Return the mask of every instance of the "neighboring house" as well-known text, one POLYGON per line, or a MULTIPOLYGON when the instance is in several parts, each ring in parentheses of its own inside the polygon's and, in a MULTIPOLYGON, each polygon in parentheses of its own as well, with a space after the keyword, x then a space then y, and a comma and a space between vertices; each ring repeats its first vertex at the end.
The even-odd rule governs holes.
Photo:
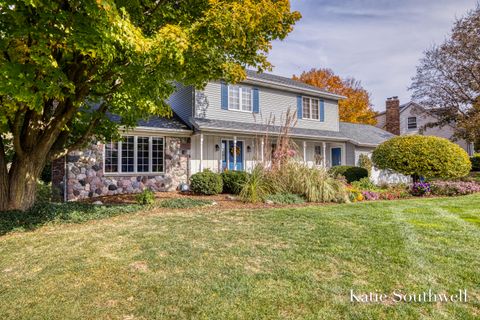
POLYGON ((386 105, 386 111, 380 113, 376 116, 377 122, 377 127, 383 129, 396 135, 419 134, 442 137, 451 140, 460 146, 471 156, 473 155, 474 151, 473 143, 469 143, 464 140, 457 140, 453 138, 454 132, 454 125, 435 126, 430 128, 425 126, 428 124, 435 123, 439 120, 434 110, 429 110, 414 102, 409 102, 401 106, 398 97, 387 98, 386 105))
POLYGON ((144 188, 150 188, 159 191, 175 190, 181 183, 187 183, 190 175, 208 168, 216 172, 224 170, 250 170, 274 148, 275 138, 279 134, 288 109, 297 114, 297 123, 288 133, 298 147, 299 155, 308 166, 329 167, 339 165, 357 165, 360 153, 370 153, 377 145, 394 135, 373 126, 339 122, 338 101, 342 97, 309 85, 286 78, 269 74, 248 71, 246 80, 234 86, 219 81, 210 82, 202 91, 179 85, 169 101, 174 113, 173 119, 154 118, 139 123, 136 129, 125 133, 123 142, 95 143, 85 150, 72 152, 66 157, 53 162, 53 184, 66 201, 105 195, 138 192, 144 188))

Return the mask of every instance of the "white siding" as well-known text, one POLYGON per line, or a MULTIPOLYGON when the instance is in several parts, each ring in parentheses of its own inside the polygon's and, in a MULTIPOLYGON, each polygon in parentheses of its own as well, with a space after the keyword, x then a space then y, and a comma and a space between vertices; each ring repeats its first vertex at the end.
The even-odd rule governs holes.
MULTIPOLYGON (((259 90, 259 99, 260 113, 256 114, 249 112, 226 110, 221 110, 221 84, 218 82, 210 82, 203 91, 195 93, 198 95, 202 95, 207 99, 202 99, 207 103, 199 104, 196 98, 195 113, 197 117, 203 117, 211 119, 265 124, 274 119, 276 125, 284 125, 284 116, 288 109, 295 113, 297 109, 297 94, 274 89, 256 86, 259 90)), ((338 131, 339 127, 338 105, 337 101, 324 99, 325 113, 325 121, 300 119, 295 127, 302 128, 338 131)))

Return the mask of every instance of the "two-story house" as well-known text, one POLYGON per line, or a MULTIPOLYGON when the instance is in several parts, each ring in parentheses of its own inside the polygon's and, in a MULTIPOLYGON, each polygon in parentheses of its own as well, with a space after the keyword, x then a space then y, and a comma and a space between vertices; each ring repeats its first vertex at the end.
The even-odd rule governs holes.
POLYGON ((461 147, 471 156, 474 154, 474 144, 461 139, 454 139, 454 135, 455 131, 454 124, 449 124, 442 126, 429 126, 427 125, 436 123, 440 120, 434 110, 430 110, 425 108, 421 105, 412 101, 401 105, 397 96, 386 99, 386 111, 377 114, 376 118, 378 127, 396 135, 404 135, 419 134, 442 137, 453 141, 461 147))
POLYGON ((88 149, 70 153, 66 158, 55 160, 53 168, 53 184, 65 200, 69 200, 115 194, 137 192, 145 188, 161 191, 175 190, 181 183, 187 183, 190 175, 208 168, 216 173, 225 170, 250 170, 275 148, 275 137, 279 135, 286 115, 289 110, 297 117, 295 126, 289 129, 289 134, 297 146, 298 158, 310 166, 329 167, 339 165, 357 165, 360 153, 370 153, 377 145, 393 136, 382 129, 367 125, 347 123, 339 121, 338 102, 342 97, 309 85, 280 76, 248 71, 246 79, 238 84, 228 84, 221 81, 212 81, 202 90, 178 84, 176 92, 169 98, 174 115, 172 119, 153 118, 148 121, 143 121, 132 131, 122 132, 125 139, 104 144, 94 143, 88 149))

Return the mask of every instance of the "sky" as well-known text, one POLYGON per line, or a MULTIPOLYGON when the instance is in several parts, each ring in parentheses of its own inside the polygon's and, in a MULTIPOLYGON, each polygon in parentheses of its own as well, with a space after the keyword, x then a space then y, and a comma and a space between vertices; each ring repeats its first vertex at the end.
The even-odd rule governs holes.
POLYGON ((477 0, 329 0, 291 0, 292 9, 302 13, 302 19, 296 24, 292 33, 283 41, 275 41, 268 59, 274 66, 273 73, 289 77, 312 68, 329 68, 342 77, 353 77, 360 81, 365 89, 370 92, 374 110, 384 110, 386 97, 399 96, 401 103, 410 101, 411 93, 408 89, 424 51, 435 44, 439 44, 448 36, 454 21, 476 6, 477 0))

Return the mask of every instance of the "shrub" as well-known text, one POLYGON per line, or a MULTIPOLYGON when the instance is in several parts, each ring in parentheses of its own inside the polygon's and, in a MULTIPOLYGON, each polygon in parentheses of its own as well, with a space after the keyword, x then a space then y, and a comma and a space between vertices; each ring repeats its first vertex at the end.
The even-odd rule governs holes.
POLYGON ((41 204, 48 203, 51 201, 52 193, 52 188, 51 183, 47 183, 43 182, 41 180, 37 182, 36 196, 35 201, 37 204, 41 204))
POLYGON ((267 178, 266 171, 261 165, 257 165, 252 172, 248 177, 239 195, 242 200, 246 202, 256 203, 264 201, 267 196, 273 193, 275 189, 272 185, 270 180, 267 178))
POLYGON ((135 198, 137 203, 141 205, 150 205, 154 203, 155 199, 155 194, 152 190, 148 189, 144 189, 141 193, 137 194, 135 198))
POLYGON ((476 154, 474 154, 470 159, 472 166, 472 171, 480 171, 480 154, 478 153, 476 154))
POLYGON ((352 186, 357 189, 362 190, 375 190, 379 188, 367 177, 365 177, 357 181, 352 182, 352 186))
POLYGON ((212 201, 202 199, 182 198, 173 198, 175 199, 170 199, 164 200, 160 202, 159 206, 165 208, 176 208, 174 209, 183 208, 181 209, 188 208, 199 207, 203 206, 212 205, 212 201))
POLYGON ((405 175, 411 175, 415 177, 422 176, 429 178, 435 177, 452 178, 465 176, 469 173, 471 166, 467 153, 459 146, 446 139, 432 136, 411 135, 395 137, 381 144, 373 151, 372 160, 376 167, 380 169, 392 170, 405 175))
POLYGON ((371 175, 372 167, 373 167, 373 163, 370 157, 366 154, 360 154, 358 164, 358 166, 367 170, 369 176, 371 175))
POLYGON ((430 194, 431 190, 430 188, 430 184, 425 182, 415 182, 417 183, 413 183, 410 189, 410 193, 414 196, 424 196, 430 194))
POLYGON ((300 204, 305 202, 305 199, 300 196, 296 194, 286 193, 276 193, 278 194, 268 195, 265 200, 269 200, 273 202, 275 204, 300 204))
POLYGON ((202 172, 199 172, 191 176, 190 188, 194 193, 198 194, 211 195, 215 195, 221 193, 223 188, 223 184, 222 177, 218 174, 207 169, 202 172))
POLYGON ((480 192, 480 184, 475 182, 455 181, 435 181, 431 183, 431 192, 433 195, 444 196, 452 196, 465 195, 480 192))
POLYGON ((348 201, 348 194, 342 181, 336 179, 325 170, 323 169, 311 168, 297 161, 290 160, 290 161, 283 163, 281 167, 271 172, 270 176, 271 184, 282 190, 276 190, 279 192, 297 194, 304 196, 307 201, 312 202, 344 202, 348 201))
POLYGON ((352 183, 353 182, 369 176, 367 169, 359 167, 349 166, 335 166, 330 169, 330 171, 334 176, 338 176, 340 175, 345 177, 348 183, 352 183))
POLYGON ((347 187, 349 198, 349 200, 352 202, 362 201, 364 200, 364 196, 363 196, 362 192, 355 188, 349 187, 348 189, 347 187))
POLYGON ((223 193, 228 193, 238 195, 241 191, 248 178, 248 173, 244 171, 233 171, 227 170, 229 171, 224 171, 221 175, 223 183, 223 193))

